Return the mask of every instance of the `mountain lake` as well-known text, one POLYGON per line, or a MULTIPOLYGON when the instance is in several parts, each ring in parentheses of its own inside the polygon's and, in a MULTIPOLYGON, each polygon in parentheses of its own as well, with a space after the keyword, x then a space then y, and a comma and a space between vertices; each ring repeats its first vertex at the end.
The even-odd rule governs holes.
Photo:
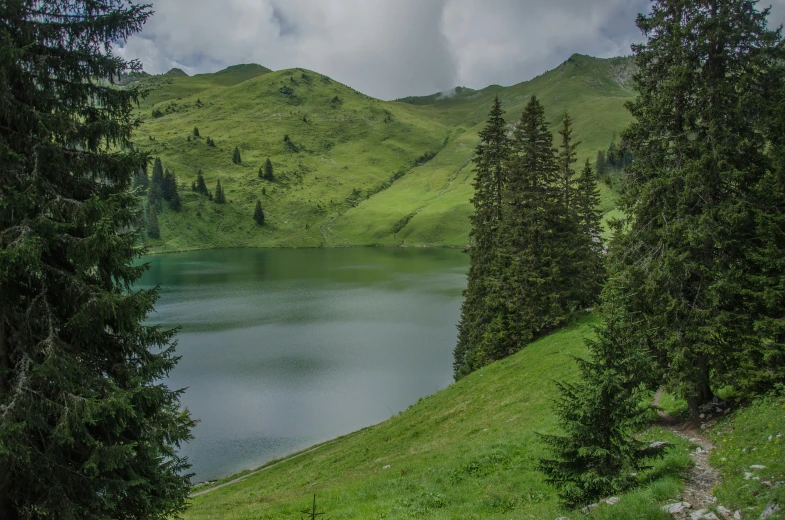
POLYGON ((434 248, 331 248, 323 249, 220 249, 144 257, 151 267, 136 286, 149 288, 160 284, 160 298, 147 322, 169 328, 179 326, 177 353, 181 359, 166 381, 172 389, 187 388, 181 402, 199 422, 192 432, 195 438, 180 449, 190 460, 195 482, 225 477, 326 440, 382 421, 452 383, 452 357, 469 259, 461 250, 434 248))

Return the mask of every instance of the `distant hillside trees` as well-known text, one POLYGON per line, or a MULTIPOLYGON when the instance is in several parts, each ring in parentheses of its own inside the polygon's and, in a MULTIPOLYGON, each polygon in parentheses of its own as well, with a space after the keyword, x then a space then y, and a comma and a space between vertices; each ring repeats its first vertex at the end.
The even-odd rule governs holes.
POLYGON ((613 175, 621 172, 632 165, 634 158, 632 150, 627 146, 618 147, 614 138, 607 149, 598 151, 595 163, 595 169, 598 178, 603 180, 607 183, 610 183, 613 175))
POLYGON ((576 310, 594 301, 601 285, 602 270, 587 267, 601 265, 600 251, 593 244, 593 237, 582 224, 579 202, 593 201, 593 197, 579 192, 583 189, 596 189, 596 185, 575 183, 573 167, 576 143, 572 143, 572 122, 567 114, 563 120, 561 154, 557 155, 541 103, 532 96, 511 138, 507 137, 506 126, 498 99, 494 103, 487 126, 480 135, 481 141, 476 150, 475 167, 475 214, 472 220, 469 278, 459 326, 459 338, 454 353, 454 374, 458 378, 493 361, 509 355, 561 324, 576 310))
POLYGON ((267 158, 264 164, 260 167, 259 172, 259 178, 270 181, 274 180, 273 170, 273 166, 269 158, 267 158))
POLYGON ((232 161, 235 164, 241 164, 242 160, 241 159, 241 155, 238 147, 235 147, 233 154, 232 161))
POLYGON ((147 165, 145 162, 145 165, 138 168, 134 176, 133 184, 135 188, 139 190, 142 194, 146 194, 149 184, 149 176, 147 170, 147 165))
POLYGON ((211 147, 215 147, 215 143, 213 139, 212 138, 208 136, 206 139, 206 144, 211 147))
POLYGON ((296 153, 299 151, 299 147, 292 141, 288 134, 285 134, 283 140, 284 146, 284 150, 296 153))
POLYGON ((220 180, 218 180, 216 186, 213 199, 216 203, 220 204, 224 204, 226 201, 225 194, 222 186, 220 180))
POLYGON ((154 162, 152 178, 151 177, 148 193, 148 198, 149 204, 154 206, 159 213, 162 209, 162 201, 166 200, 174 211, 180 211, 181 203, 175 176, 167 169, 165 172, 160 158, 156 158, 154 162))
POLYGON ((194 127, 193 132, 193 136, 198 138, 200 135, 199 131, 197 127, 194 127))
POLYGON ((257 200, 253 216, 254 220, 257 225, 264 225, 264 213, 261 204, 260 200, 257 200))
POLYGON ((148 205, 155 207, 159 212, 162 208, 162 200, 161 187, 160 183, 151 182, 150 186, 148 190, 148 205))
POLYGON ((158 220, 156 207, 153 203, 148 206, 147 233, 147 235, 151 238, 157 239, 160 238, 160 232, 158 220))
POLYGON ((203 195, 208 195, 208 189, 206 185, 202 170, 200 169, 197 173, 197 179, 192 184, 192 191, 199 193, 203 195))

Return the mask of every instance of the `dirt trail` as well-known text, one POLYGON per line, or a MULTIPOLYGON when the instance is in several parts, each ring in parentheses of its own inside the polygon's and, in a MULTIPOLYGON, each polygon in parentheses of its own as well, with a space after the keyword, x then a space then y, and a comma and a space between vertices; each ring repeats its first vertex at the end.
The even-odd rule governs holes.
MULTIPOLYGON (((716 502, 710 491, 719 480, 719 472, 709 464, 708 460, 714 447, 713 443, 701 433, 699 426, 696 422, 679 420, 660 410, 659 412, 660 420, 664 428, 676 435, 686 439, 700 447, 689 454, 696 464, 689 470, 681 502, 689 503, 692 508, 687 508, 682 512, 673 514, 678 518, 692 518, 695 513, 701 510, 706 510, 707 514, 710 507, 716 506, 716 502)), ((655 394, 654 403, 658 407, 662 392, 661 389, 655 394)), ((703 515, 695 518, 705 518, 703 515)))

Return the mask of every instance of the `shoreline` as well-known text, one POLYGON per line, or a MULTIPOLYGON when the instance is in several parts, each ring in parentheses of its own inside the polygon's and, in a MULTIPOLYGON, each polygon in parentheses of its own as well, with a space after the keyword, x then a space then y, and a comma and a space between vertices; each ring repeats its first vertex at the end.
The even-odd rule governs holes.
POLYGON ((425 244, 419 245, 397 245, 371 244, 363 245, 360 244, 356 245, 331 245, 309 246, 242 246, 196 247, 187 249, 167 250, 149 250, 145 251, 142 245, 143 252, 138 255, 138 258, 168 254, 175 254, 199 251, 241 249, 341 249, 364 248, 397 248, 406 249, 410 248, 429 249, 466 249, 470 245, 429 245, 425 244))

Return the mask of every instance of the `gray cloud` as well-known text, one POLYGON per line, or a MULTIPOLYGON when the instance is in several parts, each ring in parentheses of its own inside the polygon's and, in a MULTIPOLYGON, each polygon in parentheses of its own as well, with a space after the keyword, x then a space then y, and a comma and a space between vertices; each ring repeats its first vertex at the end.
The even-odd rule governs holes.
MULTIPOLYGON (((255 62, 276 70, 300 66, 324 73, 367 94, 386 99, 444 91, 458 85, 480 88, 495 83, 508 85, 523 81, 556 66, 575 52, 603 57, 629 54, 629 45, 642 39, 634 23, 637 13, 648 10, 649 0, 486 0, 482 2, 475 0, 223 0, 215 3, 190 0, 153 0, 155 13, 140 34, 132 36, 118 53, 127 58, 139 58, 148 72, 160 73, 177 66, 189 73, 212 72, 233 64, 255 62)), ((785 21, 785 0, 772 0, 771 23, 777 25, 785 21)))

